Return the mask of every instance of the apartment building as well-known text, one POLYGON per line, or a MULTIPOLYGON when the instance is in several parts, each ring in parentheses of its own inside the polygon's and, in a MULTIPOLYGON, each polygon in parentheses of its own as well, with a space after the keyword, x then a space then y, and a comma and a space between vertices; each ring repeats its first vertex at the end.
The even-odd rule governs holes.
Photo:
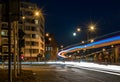
MULTIPOLYGON (((28 2, 21 2, 20 5, 20 20, 18 22, 18 29, 22 29, 25 33, 24 39, 25 41, 25 45, 22 49, 22 55, 25 59, 26 60, 34 59, 35 60, 37 59, 37 55, 40 54, 44 57, 45 40, 44 37, 44 26, 45 28, 44 24, 45 22, 44 17, 41 10, 40 9, 36 4, 28 2)), ((2 55, 8 55, 8 28, 7 22, 1 21, 0 19, 0 45, 2 48, 1 56, 2 55)), ((15 28, 14 31, 12 28, 11 40, 12 44, 11 47, 14 47, 15 40, 14 39, 14 32, 15 28)), ((11 51, 12 53, 12 50, 11 51)))

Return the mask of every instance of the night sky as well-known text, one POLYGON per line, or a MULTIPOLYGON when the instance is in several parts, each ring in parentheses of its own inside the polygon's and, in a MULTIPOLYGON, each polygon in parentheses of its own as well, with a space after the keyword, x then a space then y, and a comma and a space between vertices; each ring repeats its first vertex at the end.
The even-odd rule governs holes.
POLYGON ((90 23, 96 24, 96 35, 99 36, 113 32, 118 31, 120 30, 120 0, 31 0, 32 2, 37 3, 40 8, 42 8, 45 18, 45 24, 46 32, 48 32, 53 33, 56 39, 60 45, 62 45, 66 46, 71 44, 78 43, 83 40, 85 36, 84 36, 83 32, 79 33, 76 37, 72 36, 72 33, 76 30, 77 26, 81 26, 82 28, 86 29, 90 23))

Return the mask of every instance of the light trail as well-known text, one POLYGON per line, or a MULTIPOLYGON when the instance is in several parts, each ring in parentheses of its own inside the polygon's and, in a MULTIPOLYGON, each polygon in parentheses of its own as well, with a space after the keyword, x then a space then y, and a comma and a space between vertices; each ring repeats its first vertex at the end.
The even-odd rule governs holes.
MULTIPOLYGON (((22 62, 23 67, 22 65, 23 69, 24 67, 24 65, 34 65, 32 66, 37 65, 38 66, 43 64, 47 64, 50 65, 48 64, 53 65, 65 65, 71 67, 79 68, 88 70, 102 72, 115 75, 119 75, 120 77, 120 66, 116 65, 105 65, 93 63, 83 62, 68 62, 56 61, 52 61, 50 62, 22 62)), ((7 66, 4 67, 7 68, 7 66)), ((2 67, 1 65, 0 68, 2 67)))
POLYGON ((93 48, 94 45, 94 48, 103 47, 101 46, 106 46, 114 44, 116 44, 120 43, 120 36, 115 36, 110 38, 109 38, 98 41, 84 45, 77 46, 64 50, 59 52, 58 55, 59 56, 64 58, 68 58, 64 56, 66 55, 62 54, 65 53, 73 51, 74 52, 76 50, 85 49, 83 48, 88 49, 93 48))
POLYGON ((78 63, 80 62, 65 62, 65 64, 69 66, 69 64, 71 68, 72 67, 84 69, 94 71, 106 73, 114 75, 119 75, 120 77, 120 66, 114 65, 102 65, 93 63, 83 62, 78 63), (72 66, 71 67, 71 65, 72 65, 72 66))

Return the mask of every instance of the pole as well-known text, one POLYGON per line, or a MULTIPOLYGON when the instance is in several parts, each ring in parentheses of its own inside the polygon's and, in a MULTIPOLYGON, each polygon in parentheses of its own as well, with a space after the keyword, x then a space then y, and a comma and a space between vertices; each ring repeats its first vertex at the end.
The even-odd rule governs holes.
MULTIPOLYGON (((18 52, 17 59, 17 73, 19 76, 20 72, 20 60, 19 56, 20 52, 19 54, 19 47, 17 51, 18 52)), ((19 40, 17 38, 17 43, 18 41, 17 46, 19 46, 19 40)), ((17 28, 17 30, 18 30, 18 29, 17 28)), ((18 35, 17 34, 17 36, 18 36, 18 35)))
MULTIPOLYGON (((19 44, 19 62, 20 74, 21 76, 21 48, 19 44)), ((20 45, 20 40, 19 43, 20 45)))
POLYGON ((16 44, 17 40, 18 36, 17 37, 18 29, 17 31, 18 25, 18 21, 14 21, 13 26, 14 30, 13 28, 14 33, 13 31, 14 35, 14 73, 15 77, 17 77, 17 73, 16 64, 16 57, 18 53, 17 50, 18 52, 17 48, 18 50, 17 43, 16 44))
POLYGON ((8 19, 8 54, 9 58, 7 59, 9 59, 8 66, 8 82, 12 82, 12 75, 11 62, 11 22, 10 17, 11 15, 9 10, 8 19))

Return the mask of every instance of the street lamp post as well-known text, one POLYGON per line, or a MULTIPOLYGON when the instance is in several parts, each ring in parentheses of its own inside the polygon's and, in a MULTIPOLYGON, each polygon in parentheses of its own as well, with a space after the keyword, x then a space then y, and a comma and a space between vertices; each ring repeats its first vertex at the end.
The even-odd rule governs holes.
POLYGON ((89 39, 91 39, 91 33, 95 31, 95 25, 90 25, 88 31, 88 37, 87 35, 88 38, 87 37, 88 44, 90 40, 89 39))
MULTIPOLYGON (((90 37, 92 31, 93 33, 95 30, 95 25, 91 24, 93 25, 91 25, 86 29, 85 29, 87 34, 86 35, 86 39, 88 44, 90 40, 88 39, 91 39, 91 35, 90 37)), ((79 25, 79 28, 76 29, 77 31, 73 33, 73 37, 74 35, 75 37, 77 32, 81 32, 82 29, 81 29, 79 25)), ((82 43, 84 43, 83 40, 82 43)))
MULTIPOLYGON (((73 36, 74 36, 78 35, 76 34, 82 31, 83 30, 87 31, 86 32, 85 36, 86 34, 86 36, 85 40, 86 38, 86 41, 82 41, 81 44, 85 44, 91 42, 91 43, 94 42, 94 39, 92 39, 93 37, 91 39, 91 33, 95 31, 96 28, 94 27, 97 25, 94 24, 92 24, 87 27, 89 28, 82 29, 81 26, 77 26, 77 28, 75 32, 74 31, 73 36)), ((89 50, 90 49, 86 50, 87 54, 89 54, 89 50)))
MULTIPOLYGON (((91 33, 95 31, 95 25, 91 24, 87 29, 85 29, 86 32, 86 43, 92 42, 94 42, 94 39, 91 39, 91 33)), ((80 26, 77 26, 79 27, 75 30, 77 31, 73 33, 73 36, 76 36, 76 33, 83 31, 82 30, 80 26)), ((85 41, 82 41, 82 45, 83 43, 84 45, 85 41)), ((89 54, 89 50, 87 50, 87 54, 89 54)))
POLYGON ((50 37, 47 39, 49 40, 49 44, 50 52, 50 56, 52 56, 52 42, 51 44, 52 38, 50 37))

